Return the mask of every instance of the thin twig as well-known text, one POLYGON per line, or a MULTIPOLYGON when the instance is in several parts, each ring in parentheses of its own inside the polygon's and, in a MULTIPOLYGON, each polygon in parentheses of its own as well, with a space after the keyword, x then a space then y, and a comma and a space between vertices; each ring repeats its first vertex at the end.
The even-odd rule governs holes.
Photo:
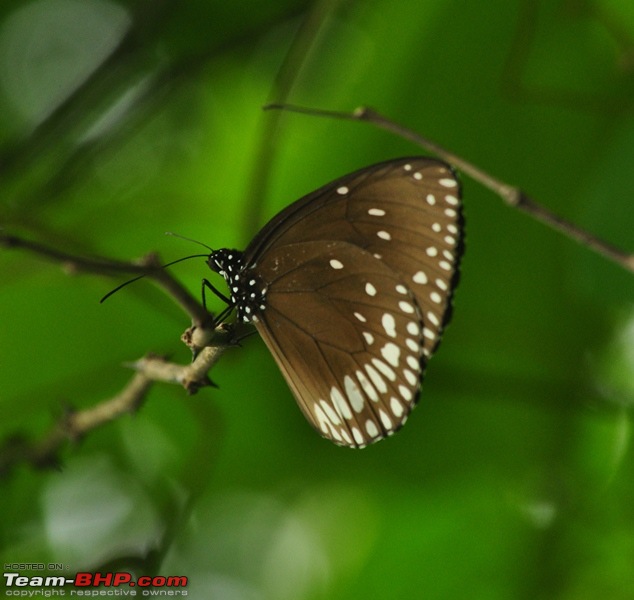
MULTIPOLYGON (((183 365, 170 362, 161 356, 149 355, 127 365, 138 371, 120 393, 89 408, 78 411, 68 410, 61 420, 39 441, 29 442, 24 437, 15 434, 7 437, 3 446, 0 450, 0 476, 5 476, 20 463, 27 463, 38 468, 53 468, 59 465, 59 454, 66 443, 79 441, 91 431, 108 423, 123 415, 136 412, 142 404, 153 382, 158 381, 180 384, 189 394, 193 394, 203 387, 214 385, 207 374, 227 349, 235 345, 233 326, 221 325, 214 330, 213 345, 203 347, 191 364, 183 365)), ((195 328, 191 328, 184 337, 195 328)))
POLYGON ((38 468, 50 468, 59 466, 59 453, 67 443, 80 441, 87 433, 116 419, 122 415, 136 412, 143 402, 152 384, 152 380, 142 373, 136 373, 120 393, 89 408, 78 411, 68 410, 62 418, 40 441, 30 442, 17 434, 6 439, 3 447, 0 451, 0 475, 5 476, 20 463, 27 463, 38 468))
POLYGON ((135 412, 143 402, 152 382, 159 381, 179 384, 191 395, 203 387, 214 385, 207 374, 226 350, 236 345, 243 334, 242 327, 229 324, 215 324, 212 317, 183 286, 160 266, 155 255, 146 256, 139 264, 96 257, 81 257, 35 242, 0 232, 0 247, 24 249, 42 257, 58 262, 72 272, 78 271, 105 274, 145 275, 152 279, 177 301, 192 318, 194 324, 182 335, 182 340, 194 353, 195 359, 191 364, 182 365, 173 363, 160 356, 148 355, 128 365, 138 372, 120 393, 81 411, 67 411, 63 418, 39 441, 31 442, 20 435, 9 435, 0 449, 0 476, 6 475, 18 464, 27 463, 38 468, 56 467, 59 463, 59 453, 66 443, 79 440, 89 432, 125 414, 135 412))
POLYGON ((149 254, 136 263, 121 261, 99 257, 87 257, 77 256, 21 237, 0 232, 0 247, 24 249, 43 257, 61 263, 69 272, 85 272, 111 275, 115 274, 136 275, 146 276, 156 282, 168 295, 172 297, 191 318, 194 324, 202 327, 207 326, 211 317, 191 293, 165 269, 161 268, 158 258, 155 254, 149 254))
POLYGON ((186 366, 170 362, 159 356, 149 355, 127 365, 142 373, 153 380, 182 385, 189 394, 193 394, 203 387, 214 385, 210 379, 208 373, 228 348, 235 346, 234 328, 230 325, 221 325, 202 334, 207 341, 205 347, 199 347, 195 344, 187 341, 197 337, 191 333, 196 327, 189 328, 182 337, 183 341, 195 350, 195 360, 186 366))
POLYGON ((367 122, 410 141, 445 160, 495 193, 508 205, 520 209, 539 221, 600 254, 634 274, 634 254, 628 253, 546 209, 528 196, 520 189, 510 185, 492 176, 483 170, 432 141, 368 108, 362 107, 350 113, 309 108, 286 104, 271 104, 264 107, 266 109, 276 109, 316 116, 346 120, 367 122))

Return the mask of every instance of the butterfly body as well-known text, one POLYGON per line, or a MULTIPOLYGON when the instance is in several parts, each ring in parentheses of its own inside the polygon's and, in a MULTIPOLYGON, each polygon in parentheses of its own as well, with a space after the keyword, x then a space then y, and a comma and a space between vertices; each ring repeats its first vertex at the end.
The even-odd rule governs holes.
POLYGON ((211 253, 207 261, 210 268, 221 275, 226 281, 230 291, 230 302, 236 308, 238 322, 249 323, 256 319, 256 314, 265 309, 266 287, 256 273, 249 274, 244 267, 243 253, 237 250, 221 249, 211 253))
POLYGON ((222 249, 211 253, 207 264, 226 279, 239 321, 253 323, 275 358, 307 419, 321 435, 342 446, 361 447, 395 433, 404 424, 419 395, 426 363, 436 349, 451 312, 451 300, 458 278, 458 268, 462 251, 463 225, 459 201, 460 187, 449 165, 429 158, 407 158, 381 163, 338 179, 290 205, 270 221, 243 252, 222 249))

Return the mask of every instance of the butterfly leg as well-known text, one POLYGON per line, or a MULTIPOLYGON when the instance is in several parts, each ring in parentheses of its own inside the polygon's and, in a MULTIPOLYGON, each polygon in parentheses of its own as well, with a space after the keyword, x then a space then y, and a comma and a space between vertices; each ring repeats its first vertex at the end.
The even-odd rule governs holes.
POLYGON ((220 299, 226 304, 230 307, 232 307, 232 301, 223 294, 207 279, 202 279, 202 301, 203 307, 207 311, 206 296, 206 288, 211 290, 215 296, 216 296, 220 299))

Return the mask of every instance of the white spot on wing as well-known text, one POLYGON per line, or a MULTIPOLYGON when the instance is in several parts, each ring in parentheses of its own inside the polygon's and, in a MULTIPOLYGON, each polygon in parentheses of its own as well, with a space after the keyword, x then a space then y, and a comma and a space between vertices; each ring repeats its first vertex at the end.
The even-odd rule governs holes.
POLYGON ((354 316, 360 321, 364 323, 368 320, 361 314, 357 312, 354 312, 354 316))
POLYGON ((399 363, 400 357, 400 348, 395 344, 391 342, 387 342, 381 349, 381 353, 384 359, 390 364, 395 367, 397 367, 399 363))
POLYGON ((319 401, 321 407, 324 411, 330 421, 335 425, 341 425, 341 420, 339 416, 335 410, 327 403, 323 399, 319 401))
POLYGON ((419 352, 420 350, 420 346, 419 344, 416 340, 409 338, 406 339, 406 344, 411 351, 415 352, 419 352))
POLYGON ((423 285, 428 283, 428 278, 426 274, 422 271, 417 271, 412 278, 412 280, 416 283, 421 284, 423 285))
POLYGON ((381 410, 380 409, 379 415, 382 423, 385 429, 388 430, 392 429, 393 427, 392 423, 389 417, 385 411, 381 410))
POLYGON ((349 401, 351 405, 355 412, 360 413, 363 409, 365 402, 364 398, 359 388, 354 380, 347 374, 344 378, 344 387, 349 401))
POLYGON ((316 418, 320 428, 323 433, 328 434, 332 426, 327 419, 323 411, 319 405, 315 404, 314 410, 316 418))
POLYGON ((396 381, 396 375, 394 371, 384 362, 377 358, 372 358, 372 362, 377 369, 385 376, 392 381, 396 381))
POLYGON ((373 438, 377 436, 379 432, 376 425, 375 424, 372 420, 368 419, 365 424, 365 427, 367 432, 369 436, 373 438))
POLYGON ((331 259, 330 262, 330 266, 334 269, 338 270, 343 268, 343 264, 338 260, 334 259, 331 259))
POLYGON ((374 343, 374 337, 371 333, 367 332, 363 332, 363 336, 367 344, 370 345, 374 343))
POLYGON ((368 210, 368 214, 374 216, 385 216, 386 213, 385 210, 376 208, 371 208, 368 210))
POLYGON ((373 383, 375 388, 381 393, 387 393, 387 386, 385 382, 379 374, 370 364, 365 365, 365 369, 373 383))
POLYGON ((342 186, 338 188, 337 189, 337 193, 341 195, 345 195, 349 193, 349 188, 346 186, 342 186))
POLYGON ((400 301, 399 304, 399 308, 405 313, 412 314, 416 311, 415 310, 412 304, 408 302, 404 301, 400 301))
POLYGON ((436 247, 432 246, 431 246, 426 249, 426 254, 430 257, 434 257, 438 255, 438 250, 436 247))
POLYGON ((362 371, 356 371, 356 375, 363 389, 363 390, 370 399, 375 402, 379 399, 378 395, 375 389, 366 377, 362 371))
POLYGON ((330 434, 335 440, 340 441, 342 440, 341 434, 337 428, 333 424, 326 415, 322 409, 318 404, 314 404, 314 409, 315 415, 320 428, 326 435, 330 434))
POLYGON ((352 427, 352 432, 355 442, 360 446, 364 445, 364 439, 359 429, 355 427, 352 427))
POLYGON ((449 178, 444 178, 439 180, 439 184, 443 186, 443 187, 452 188, 457 186, 457 182, 453 179, 449 178))
POLYGON ((398 398, 392 397, 390 401, 390 408, 393 414, 398 418, 399 418, 403 415, 404 411, 403 407, 397 399, 398 398))
POLYGON ((408 322, 406 328, 408 332, 410 334, 415 336, 420 334, 420 329, 419 324, 413 321, 409 321, 411 322, 408 322))
POLYGON ((384 313, 382 317, 382 325, 385 331, 388 336, 394 338, 397 336, 395 326, 395 320, 393 316, 389 313, 384 313))
POLYGON ((409 383, 410 385, 414 386, 418 383, 418 379, 417 375, 408 369, 403 369, 403 374, 409 383))
POLYGON ((365 292, 370 296, 375 296, 377 292, 376 288, 370 283, 365 284, 365 292))
POLYGON ((377 236, 382 239, 387 241, 391 240, 391 236, 389 232, 382 230, 377 232, 377 236))
POLYGON ((330 396, 331 400, 336 407, 338 407, 339 411, 345 419, 352 419, 352 413, 349 405, 339 390, 339 389, 333 386, 330 392, 330 396))
POLYGON ((413 394, 411 390, 405 386, 401 384, 398 388, 402 398, 407 401, 411 401, 413 398, 413 394))

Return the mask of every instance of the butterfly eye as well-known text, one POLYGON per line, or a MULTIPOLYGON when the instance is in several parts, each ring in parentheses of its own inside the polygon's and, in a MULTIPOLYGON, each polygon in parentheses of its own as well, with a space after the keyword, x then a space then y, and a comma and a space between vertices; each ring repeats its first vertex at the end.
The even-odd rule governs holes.
POLYGON ((407 158, 381 163, 342 177, 288 206, 262 229, 243 253, 220 249, 209 256, 208 265, 227 280, 239 320, 253 323, 272 353, 306 418, 321 435, 342 446, 362 447, 395 433, 405 422, 419 395, 426 364, 437 348, 449 319, 463 246, 463 225, 459 183, 449 165, 429 158, 407 158))

